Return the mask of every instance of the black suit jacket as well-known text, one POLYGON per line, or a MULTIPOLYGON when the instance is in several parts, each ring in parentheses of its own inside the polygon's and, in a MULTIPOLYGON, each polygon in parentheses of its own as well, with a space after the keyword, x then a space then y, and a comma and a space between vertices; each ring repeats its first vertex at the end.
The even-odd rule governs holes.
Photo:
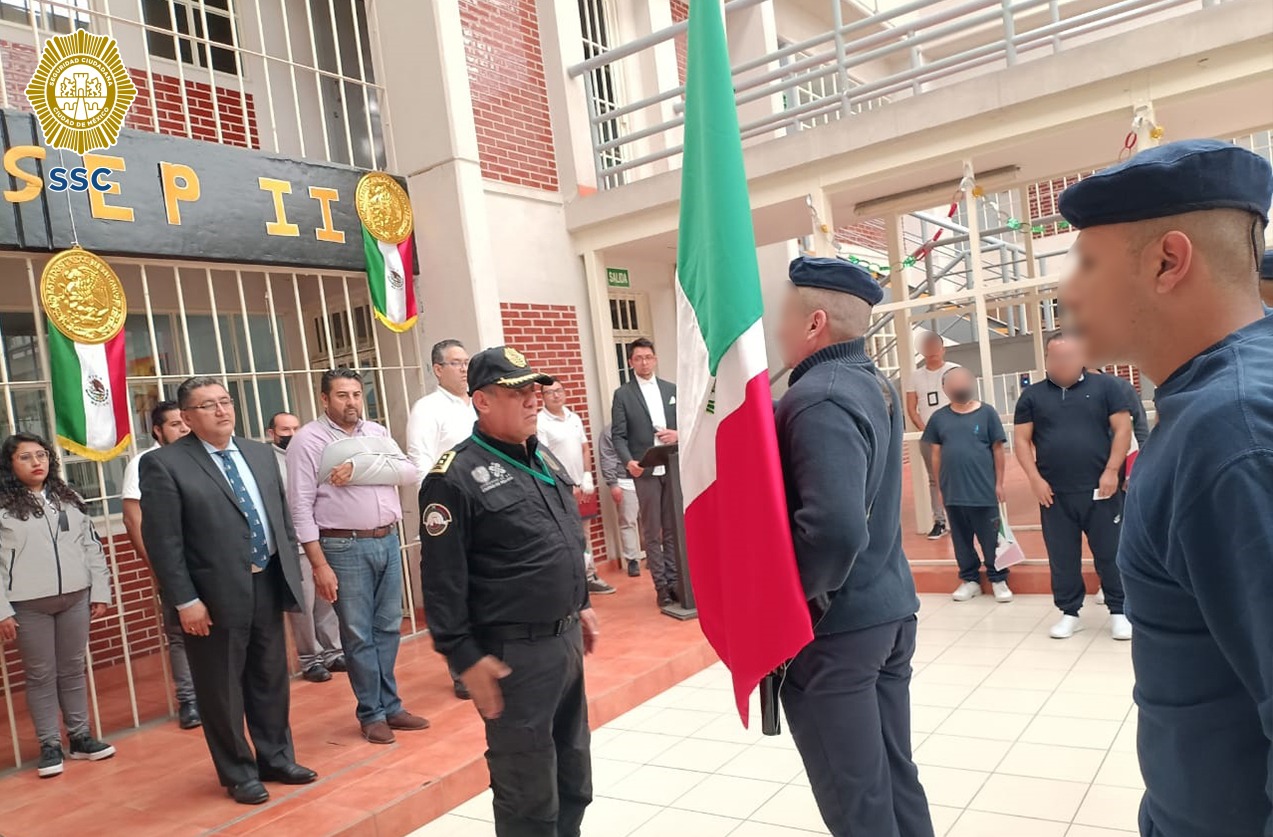
MULTIPOLYGON (((141 460, 140 471, 143 539, 154 571, 169 601, 174 605, 200 599, 208 609, 214 626, 223 628, 248 627, 252 622, 253 590, 249 525, 220 469, 193 432, 174 443, 155 450, 141 460)), ((297 541, 275 455, 269 446, 235 436, 234 441, 258 484, 282 572, 291 601, 288 610, 298 610, 303 600, 297 541)))
MULTIPOLYGON (((655 431, 648 407, 637 380, 634 378, 615 391, 612 407, 612 440, 622 466, 631 461, 640 461, 649 448, 655 445, 655 431)), ((656 379, 662 399, 667 422, 667 429, 677 430, 676 413, 676 385, 661 379, 656 379)))

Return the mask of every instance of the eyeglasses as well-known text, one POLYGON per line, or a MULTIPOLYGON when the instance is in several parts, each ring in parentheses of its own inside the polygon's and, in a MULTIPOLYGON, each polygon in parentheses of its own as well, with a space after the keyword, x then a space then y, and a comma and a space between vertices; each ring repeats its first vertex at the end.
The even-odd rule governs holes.
POLYGON ((449 361, 445 361, 438 365, 447 366, 456 369, 467 369, 470 365, 470 361, 466 360, 461 361, 457 360, 453 360, 449 361))
POLYGON ((189 408, 205 412, 214 412, 219 410, 226 411, 232 410, 236 402, 231 398, 228 397, 213 401, 206 402, 189 408))
POLYGON ((44 450, 29 452, 18 455, 16 459, 26 464, 33 464, 48 461, 50 457, 48 452, 44 450))

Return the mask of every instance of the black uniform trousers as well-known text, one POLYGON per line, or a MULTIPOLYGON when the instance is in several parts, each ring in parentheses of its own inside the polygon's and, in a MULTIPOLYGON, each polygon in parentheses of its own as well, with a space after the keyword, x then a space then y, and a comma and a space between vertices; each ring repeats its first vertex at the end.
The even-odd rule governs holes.
POLYGON ((202 721, 202 729, 221 784, 230 787, 259 778, 259 767, 281 767, 296 761, 288 718, 290 693, 283 611, 285 590, 278 559, 275 555, 265 570, 253 575, 252 620, 250 626, 229 629, 213 622, 208 637, 186 636, 186 650, 202 721), (256 755, 244 736, 245 717, 256 755))
POLYGON ((1000 520, 1000 511, 998 507, 946 506, 946 512, 961 580, 967 582, 979 582, 981 561, 974 546, 974 537, 980 545, 988 577, 991 582, 1005 581, 1009 573, 1007 569, 1000 570, 995 566, 1000 520))
POLYGON ((862 630, 817 637, 791 662, 781 692, 782 703, 823 820, 834 837, 934 837, 929 805, 912 758, 909 684, 912 672, 911 662, 916 643, 917 619, 913 617, 862 630))
POLYGON ((1086 592, 1082 576, 1082 536, 1086 534, 1110 614, 1123 614, 1124 594, 1122 582, 1116 563, 1125 494, 1120 488, 1109 500, 1094 500, 1090 491, 1081 493, 1054 493, 1052 507, 1041 507, 1042 532, 1048 554, 1055 606, 1065 614, 1078 615, 1083 604, 1086 592))
POLYGON ((483 641, 484 649, 503 660, 512 672, 500 681, 505 709, 498 719, 486 721, 487 758, 493 794, 496 837, 578 837, 586 806, 592 801, 590 742, 583 668, 583 639, 578 621, 559 636, 527 640, 483 641))
POLYGON ((638 501, 639 525, 644 542, 648 566, 656 589, 675 588, 679 577, 675 502, 668 475, 654 476, 651 469, 634 480, 638 501))

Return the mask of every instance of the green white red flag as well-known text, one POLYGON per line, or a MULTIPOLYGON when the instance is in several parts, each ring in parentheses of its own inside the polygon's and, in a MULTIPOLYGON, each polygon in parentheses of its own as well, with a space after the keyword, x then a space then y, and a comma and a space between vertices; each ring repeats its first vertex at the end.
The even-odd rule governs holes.
POLYGON ((737 707, 745 726, 748 722, 749 696, 766 674, 798 653, 813 637, 811 621, 795 561, 777 444, 762 318, 763 304, 723 14, 718 0, 693 3, 689 20, 683 163, 677 273, 679 422, 687 552, 702 631, 732 674, 737 707))
POLYGON ((51 320, 47 320, 51 378, 58 440, 64 449, 96 461, 108 461, 125 451, 130 444, 131 428, 129 397, 126 381, 126 332, 122 329, 112 338, 103 343, 93 344, 76 342, 59 331, 51 320))
POLYGON ((406 332, 417 322, 417 311, 412 272, 412 234, 397 245, 376 239, 366 227, 362 225, 362 232, 371 300, 376 318, 387 327, 396 332, 406 332))

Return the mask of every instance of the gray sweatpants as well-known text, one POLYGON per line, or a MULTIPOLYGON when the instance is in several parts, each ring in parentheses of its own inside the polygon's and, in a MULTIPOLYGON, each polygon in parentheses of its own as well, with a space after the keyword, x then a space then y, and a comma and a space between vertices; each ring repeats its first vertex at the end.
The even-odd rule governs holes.
POLYGON ((89 733, 88 701, 85 666, 90 620, 90 590, 86 588, 77 592, 12 603, 18 624, 17 640, 26 676, 26 702, 40 743, 60 744, 59 708, 69 736, 73 738, 89 733))
POLYGON ((634 561, 640 559, 640 538, 638 526, 639 503, 636 490, 624 488, 622 492, 622 501, 618 508, 618 514, 621 554, 623 561, 634 561))
POLYGON ((947 518, 939 486, 935 477, 933 468, 932 451, 933 447, 932 443, 920 441, 920 447, 921 455, 929 484, 931 506, 934 523, 946 524, 947 518))
POLYGON ((287 612, 297 650, 300 667, 302 671, 316 663, 328 663, 341 656, 342 650, 339 633, 339 621, 333 605, 316 594, 312 566, 307 558, 302 555, 300 561, 304 602, 300 612, 287 612))

